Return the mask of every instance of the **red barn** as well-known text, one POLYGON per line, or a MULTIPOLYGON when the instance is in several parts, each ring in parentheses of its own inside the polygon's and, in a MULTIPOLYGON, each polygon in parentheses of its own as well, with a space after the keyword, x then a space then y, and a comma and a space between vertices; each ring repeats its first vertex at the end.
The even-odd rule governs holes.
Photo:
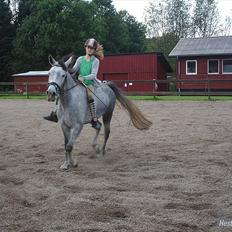
MULTIPOLYGON (((167 72, 172 72, 172 69, 162 53, 154 52, 153 53, 135 54, 107 55, 102 62, 101 60, 100 68, 98 74, 98 79, 102 80, 123 81, 115 83, 124 91, 137 92, 153 92, 155 88, 155 82, 133 82, 133 80, 149 80, 151 81, 155 79, 158 80, 166 80, 167 76, 167 72)), ((14 79, 15 87, 15 91, 22 92, 45 92, 47 88, 48 76, 48 71, 31 71, 25 73, 17 74, 13 75, 14 79), (32 84, 36 82, 40 84, 32 84), (25 84, 28 83, 28 86, 25 84)), ((158 91, 168 91, 168 85, 163 83, 158 83, 158 91)))
POLYGON ((177 80, 192 80, 195 82, 182 82, 177 84, 177 88, 181 90, 204 90, 208 88, 208 83, 210 83, 210 89, 215 91, 219 90, 224 91, 228 90, 232 90, 232 36, 220 36, 222 37, 189 38, 181 39, 174 48, 169 55, 169 56, 177 58, 177 63, 176 72, 177 80))
POLYGON ((14 88, 16 92, 21 93, 25 92, 36 93, 46 92, 47 88, 48 76, 48 71, 30 71, 25 73, 15 74, 13 75, 14 79, 14 88))
MULTIPOLYGON (((133 80, 154 80, 152 79, 161 80, 167 80, 167 72, 172 72, 172 69, 163 54, 158 52, 151 52, 153 53, 133 54, 107 55, 101 63, 98 76, 99 79, 109 81, 109 80, 116 81, 117 84, 122 90, 132 92, 146 92, 144 91, 152 92, 154 89, 154 83, 148 82, 133 82, 133 80), (117 82, 122 81, 123 82, 117 82)), ((168 91, 168 85, 159 83, 158 86, 158 91, 168 91)))

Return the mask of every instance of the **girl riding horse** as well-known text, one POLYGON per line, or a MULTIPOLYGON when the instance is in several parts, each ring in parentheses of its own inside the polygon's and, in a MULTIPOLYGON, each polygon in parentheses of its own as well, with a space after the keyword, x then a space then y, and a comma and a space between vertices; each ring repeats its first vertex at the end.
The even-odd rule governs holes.
MULTIPOLYGON (((77 75, 75 74, 79 73, 78 78, 79 81, 85 84, 86 87, 88 100, 89 104, 90 112, 92 119, 91 123, 93 127, 97 127, 98 123, 98 120, 96 116, 96 109, 93 95, 94 93, 94 81, 97 81, 97 75, 99 67, 99 59, 103 59, 104 58, 103 47, 93 38, 91 38, 86 41, 84 45, 86 51, 86 55, 84 56, 80 56, 76 61, 72 69, 72 70, 76 70, 71 74, 73 75, 77 75)), ((48 116, 44 117, 44 119, 55 122, 58 122, 58 117, 57 119, 56 111, 54 111, 48 116)))

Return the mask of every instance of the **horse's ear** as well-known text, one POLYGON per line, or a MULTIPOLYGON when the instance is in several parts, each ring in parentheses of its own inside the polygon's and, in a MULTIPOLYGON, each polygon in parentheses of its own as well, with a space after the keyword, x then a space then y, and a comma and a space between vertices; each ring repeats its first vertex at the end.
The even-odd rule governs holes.
POLYGON ((72 56, 65 62, 65 66, 68 68, 72 62, 73 60, 73 56, 72 56))
POLYGON ((53 66, 58 62, 51 56, 53 55, 49 55, 48 58, 48 60, 51 65, 52 66, 53 66))

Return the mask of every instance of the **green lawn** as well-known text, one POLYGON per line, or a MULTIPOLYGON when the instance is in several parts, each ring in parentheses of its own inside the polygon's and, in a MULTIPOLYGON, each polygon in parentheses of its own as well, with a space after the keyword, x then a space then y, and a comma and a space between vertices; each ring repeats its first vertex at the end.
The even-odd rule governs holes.
MULTIPOLYGON (((134 100, 146 100, 165 101, 189 101, 206 101, 210 100, 217 101, 228 101, 232 100, 232 96, 211 96, 209 100, 208 97, 209 96, 154 96, 156 97, 150 96, 128 96, 129 99, 134 100)), ((0 100, 3 99, 27 99, 27 96, 25 95, 15 95, 9 94, 11 95, 0 95, 0 100)), ((44 95, 31 95, 30 94, 29 99, 33 99, 46 100, 48 96, 44 95)))
POLYGON ((208 101, 208 100, 223 101, 232 100, 232 96, 211 96, 209 100, 208 96, 154 96, 156 97, 150 96, 129 96, 130 99, 135 100, 148 100, 165 101, 177 101, 181 100, 185 101, 189 100, 190 101, 208 101))
MULTIPOLYGON (((5 95, 0 95, 0 100, 3 99, 27 99, 27 96, 25 95, 16 95, 12 94, 8 95, 7 94, 5 95)), ((47 99, 47 96, 45 95, 29 95, 29 99, 47 99)))

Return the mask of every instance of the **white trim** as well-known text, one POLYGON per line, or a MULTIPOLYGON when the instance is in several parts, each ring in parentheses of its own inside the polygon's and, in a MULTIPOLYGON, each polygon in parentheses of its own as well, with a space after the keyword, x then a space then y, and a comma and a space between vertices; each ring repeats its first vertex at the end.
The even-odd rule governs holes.
POLYGON ((48 76, 49 71, 29 71, 25 73, 22 73, 11 75, 15 77, 20 76, 48 76))
POLYGON ((227 58, 229 59, 223 59, 222 62, 222 74, 232 74, 232 72, 224 72, 224 60, 231 60, 232 62, 232 58, 227 58))
POLYGON ((186 60, 186 75, 197 75, 197 60, 186 60), (188 67, 188 64, 187 66, 188 62, 195 62, 195 64, 196 72, 194 73, 188 73, 188 69, 187 71, 188 67))
POLYGON ((219 59, 208 59, 207 62, 207 72, 210 76, 211 75, 219 74, 220 70, 219 63, 219 59), (217 61, 218 63, 218 72, 216 73, 209 73, 209 61, 217 61))

